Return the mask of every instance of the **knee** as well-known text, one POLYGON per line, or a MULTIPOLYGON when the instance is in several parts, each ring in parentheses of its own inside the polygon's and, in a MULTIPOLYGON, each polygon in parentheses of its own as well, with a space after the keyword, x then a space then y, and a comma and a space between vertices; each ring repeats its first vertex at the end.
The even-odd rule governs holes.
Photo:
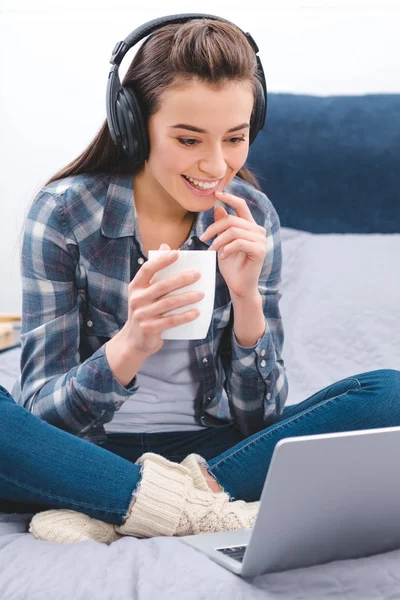
POLYGON ((388 386, 394 390, 395 389, 400 390, 400 370, 392 369, 383 369, 374 371, 374 373, 381 383, 388 386))
POLYGON ((387 396, 400 399, 400 371, 395 369, 381 369, 379 370, 371 371, 362 375, 359 379, 362 388, 369 391, 383 393, 387 396))

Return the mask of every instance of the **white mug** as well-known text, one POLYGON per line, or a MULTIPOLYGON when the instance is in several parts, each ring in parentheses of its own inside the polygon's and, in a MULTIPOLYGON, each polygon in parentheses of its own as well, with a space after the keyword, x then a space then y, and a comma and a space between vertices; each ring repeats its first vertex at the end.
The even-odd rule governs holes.
MULTIPOLYGON (((169 292, 165 297, 180 294, 190 291, 201 291, 205 293, 204 298, 194 303, 168 311, 164 315, 170 315, 185 312, 193 308, 199 308, 200 314, 195 320, 161 331, 161 339, 180 340, 206 339, 213 313, 215 293, 216 261, 216 251, 210 250, 198 250, 182 251, 178 250, 178 258, 171 264, 155 273, 151 282, 156 282, 189 270, 198 270, 201 274, 201 278, 193 283, 169 292)), ((163 254, 169 253, 169 250, 148 250, 148 261, 155 260, 163 254)))

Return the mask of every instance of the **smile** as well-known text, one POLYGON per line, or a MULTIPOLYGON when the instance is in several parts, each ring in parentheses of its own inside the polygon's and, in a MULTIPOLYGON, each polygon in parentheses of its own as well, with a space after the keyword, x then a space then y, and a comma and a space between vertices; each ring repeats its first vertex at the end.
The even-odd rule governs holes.
POLYGON ((216 180, 212 182, 202 182, 191 177, 190 177, 183 175, 182 176, 194 186, 203 190, 210 190, 214 188, 216 188, 220 181, 221 180, 216 180))

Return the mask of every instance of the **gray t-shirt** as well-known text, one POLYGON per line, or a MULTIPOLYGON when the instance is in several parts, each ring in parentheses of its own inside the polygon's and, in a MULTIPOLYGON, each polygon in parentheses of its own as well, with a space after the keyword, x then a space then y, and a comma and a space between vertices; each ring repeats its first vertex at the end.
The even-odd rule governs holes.
POLYGON ((199 392, 200 384, 197 369, 195 352, 189 340, 164 340, 162 348, 146 360, 137 374, 137 383, 140 387, 134 395, 126 400, 119 410, 115 414, 113 420, 104 426, 107 433, 191 431, 205 428, 195 422, 195 400, 199 392))

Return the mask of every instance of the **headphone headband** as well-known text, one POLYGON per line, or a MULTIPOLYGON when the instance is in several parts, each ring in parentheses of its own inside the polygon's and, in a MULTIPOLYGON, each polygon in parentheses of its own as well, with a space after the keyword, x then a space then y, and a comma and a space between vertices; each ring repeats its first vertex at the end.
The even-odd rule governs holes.
MULTIPOLYGON (((233 23, 223 18, 212 15, 199 13, 187 13, 185 14, 177 14, 154 19, 143 24, 128 35, 124 40, 117 43, 114 48, 109 63, 121 65, 120 64, 124 57, 131 47, 152 33, 159 28, 169 24, 175 24, 184 23, 189 20, 198 19, 210 19, 228 23, 233 25, 233 23)), ((259 48, 250 33, 243 31, 238 27, 247 38, 256 54, 259 52, 259 48)))
MULTIPOLYGON (((122 146, 126 154, 136 161, 137 166, 146 160, 149 152, 149 145, 146 126, 141 112, 139 103, 132 90, 121 85, 118 72, 119 67, 125 55, 133 46, 156 30, 170 24, 179 24, 195 19, 210 19, 235 25, 228 20, 218 16, 200 13, 186 13, 160 17, 147 22, 137 28, 127 36, 124 40, 117 43, 114 48, 110 59, 111 67, 108 77, 106 100, 107 121, 111 137, 114 144, 122 146)), ((263 128, 266 116, 267 98, 267 91, 264 73, 260 58, 257 54, 259 50, 257 45, 250 33, 245 32, 238 28, 246 37, 255 52, 257 61, 259 78, 263 93, 258 94, 255 104, 255 123, 250 136, 250 144, 254 142, 257 133, 263 128)))

